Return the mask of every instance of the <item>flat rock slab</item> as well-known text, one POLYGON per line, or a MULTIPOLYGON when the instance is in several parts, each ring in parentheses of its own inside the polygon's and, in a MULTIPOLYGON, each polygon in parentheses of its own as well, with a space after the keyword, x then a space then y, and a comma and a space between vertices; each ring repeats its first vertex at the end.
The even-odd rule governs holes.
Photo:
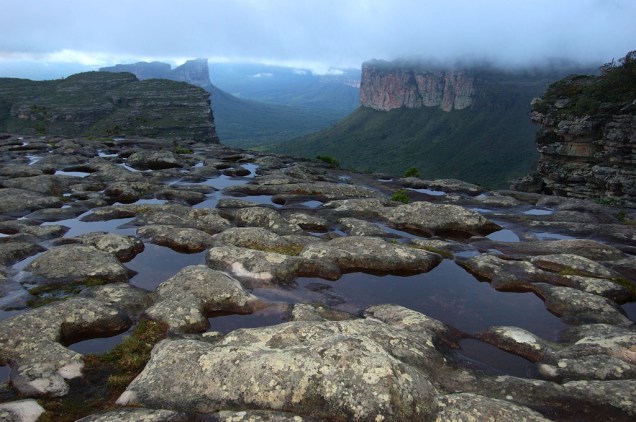
POLYGON ((208 317, 214 312, 239 313, 247 313, 251 312, 251 307, 258 299, 246 291, 237 280, 222 272, 201 265, 199 266, 190 266, 183 269, 174 276, 160 284, 157 289, 158 301, 145 312, 149 317, 167 323, 172 331, 195 332, 205 331, 208 326, 208 317))
POLYGON ((128 270, 122 266, 118 259, 109 253, 97 249, 93 247, 80 245, 65 245, 52 248, 38 257, 24 269, 32 275, 23 278, 22 282, 31 282, 47 284, 61 284, 81 282, 92 279, 110 283, 115 282, 128 282, 128 270))
POLYGON ((304 232, 298 225, 290 223, 286 220, 276 211, 268 208, 260 207, 253 207, 249 208, 240 209, 234 213, 234 220, 235 224, 242 226, 261 227, 280 235, 303 234, 304 232))
POLYGON ((45 195, 31 191, 21 189, 9 188, 0 189, 0 214, 8 215, 16 217, 20 217, 42 208, 60 208, 64 203, 58 197, 45 195))
POLYGON ((176 154, 170 151, 138 151, 128 157, 127 164, 136 169, 145 170, 149 169, 152 170, 158 170, 172 168, 179 168, 184 166, 182 159, 176 154))
POLYGON ((410 363, 424 360, 442 363, 434 348, 421 343, 416 336, 401 332, 380 321, 367 319, 336 322, 292 322, 265 328, 236 330, 214 344, 191 340, 164 341, 156 347, 152 358, 144 370, 118 399, 119 404, 138 403, 146 406, 207 412, 222 408, 257 409, 289 412, 321 419, 354 420, 423 420, 431 416, 436 388, 432 382, 410 363))
POLYGON ((436 399, 437 413, 435 416, 435 421, 488 421, 490 422, 507 421, 548 422, 549 420, 542 416, 541 414, 530 409, 504 400, 495 399, 468 393, 460 393, 440 396, 436 399))
POLYGON ((498 225, 485 218, 478 213, 456 205, 436 204, 420 201, 387 209, 381 214, 395 228, 414 231, 428 235, 460 235, 464 236, 485 235, 500 229, 498 225))
POLYGON ((99 250, 103 251, 112 255, 122 262, 128 262, 144 250, 144 245, 142 241, 133 236, 129 236, 110 233, 102 233, 95 232, 82 235, 78 237, 84 245, 94 247, 99 250))
POLYGON ((27 395, 49 395, 60 396, 68 393, 68 386, 64 380, 81 376, 82 362, 81 355, 68 349, 63 345, 94 337, 107 337, 122 332, 130 326, 130 321, 125 314, 113 306, 89 298, 74 298, 31 310, 9 319, 0 322, 0 359, 12 366, 11 383, 21 393, 27 395))
POLYGON ((152 243, 162 246, 166 246, 176 251, 182 252, 193 253, 200 252, 206 249, 213 244, 213 237, 207 233, 197 229, 180 227, 165 225, 149 225, 138 228, 137 233, 141 238, 149 238, 152 243))
POLYGON ((46 411, 37 401, 30 399, 17 401, 4 403, 0 404, 0 420, 4 422, 36 422, 41 415, 46 411))

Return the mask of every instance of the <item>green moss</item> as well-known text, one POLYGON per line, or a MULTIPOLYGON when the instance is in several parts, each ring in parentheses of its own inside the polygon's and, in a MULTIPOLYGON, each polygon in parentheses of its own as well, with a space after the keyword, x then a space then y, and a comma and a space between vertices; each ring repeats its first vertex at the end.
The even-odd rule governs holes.
POLYGON ((399 202, 406 204, 410 203, 410 199, 406 190, 404 189, 399 189, 401 190, 396 191, 391 198, 391 200, 399 202))
POLYGON ((616 278, 612 279, 613 282, 622 286, 626 288, 629 292, 632 298, 636 298, 636 285, 632 282, 629 280, 622 278, 616 278))
POLYGON ((272 247, 263 245, 251 244, 253 245, 248 245, 249 248, 260 251, 267 252, 275 253, 292 256, 298 256, 304 248, 304 245, 297 244, 293 244, 277 246, 272 247))
POLYGON ((173 141, 173 149, 174 153, 179 154, 192 154, 193 152, 193 150, 189 148, 185 147, 181 145, 175 141, 174 143, 173 141))
POLYGON ((408 246, 417 249, 419 249, 438 254, 444 258, 448 259, 452 259, 454 255, 450 252, 446 250, 430 246, 426 246, 414 244, 408 244, 408 246))

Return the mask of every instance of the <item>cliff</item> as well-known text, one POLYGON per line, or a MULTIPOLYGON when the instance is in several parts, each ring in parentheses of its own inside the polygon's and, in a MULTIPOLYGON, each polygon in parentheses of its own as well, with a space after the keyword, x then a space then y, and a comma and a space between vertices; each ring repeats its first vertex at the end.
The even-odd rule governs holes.
POLYGON ((409 108, 438 107, 445 111, 458 110, 471 106, 475 90, 475 77, 468 72, 459 70, 430 70, 414 67, 402 66, 380 61, 373 61, 362 64, 362 75, 360 89, 360 102, 361 106, 383 111, 404 107, 409 108))
POLYGON ((603 66, 601 76, 571 76, 551 85, 543 96, 534 100, 532 104, 532 121, 541 126, 535 141, 540 155, 536 175, 527 177, 514 184, 512 188, 578 198, 591 198, 610 203, 621 203, 632 206, 636 204, 636 52, 632 52, 617 64, 603 66))
POLYGON ((87 72, 70 76, 65 79, 50 81, 35 81, 6 78, 0 78, 0 130, 9 132, 74 136, 80 135, 93 136, 131 135, 157 137, 168 137, 218 142, 210 107, 209 94, 202 89, 186 83, 155 79, 140 81, 131 73, 87 72))
POLYGON ((104 67, 99 69, 100 71, 111 72, 131 72, 141 80, 148 79, 167 79, 175 81, 186 82, 204 89, 210 92, 211 84, 207 59, 203 58, 187 60, 185 63, 173 69, 168 63, 156 62, 139 62, 132 64, 120 64, 110 67, 104 67))

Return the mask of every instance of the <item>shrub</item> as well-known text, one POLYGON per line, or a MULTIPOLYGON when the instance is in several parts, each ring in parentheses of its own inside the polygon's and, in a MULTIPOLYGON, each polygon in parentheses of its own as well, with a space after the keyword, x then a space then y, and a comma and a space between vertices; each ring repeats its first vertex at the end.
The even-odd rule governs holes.
POLYGON ((339 167, 340 165, 339 161, 335 158, 331 156, 324 156, 318 155, 316 158, 328 164, 333 167, 339 167))
POLYGON ((396 191, 391 198, 391 200, 398 202, 403 202, 401 203, 407 204, 411 201, 405 189, 401 189, 397 191, 396 191))
POLYGON ((409 170, 408 168, 404 174, 404 177, 415 177, 419 178, 420 176, 420 174, 417 168, 415 167, 410 167, 409 170))

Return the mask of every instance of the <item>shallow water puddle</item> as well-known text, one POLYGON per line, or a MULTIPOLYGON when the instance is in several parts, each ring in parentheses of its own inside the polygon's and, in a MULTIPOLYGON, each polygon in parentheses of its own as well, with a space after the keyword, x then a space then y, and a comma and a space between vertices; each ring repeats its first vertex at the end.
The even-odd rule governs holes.
POLYGON ((26 310, 22 309, 20 310, 13 310, 9 311, 3 310, 0 311, 0 321, 13 317, 22 313, 26 310))
POLYGON ((163 205, 169 202, 167 200, 157 199, 140 199, 136 201, 131 203, 127 203, 127 204, 119 202, 116 202, 112 205, 163 205))
POLYGON ((636 323, 636 301, 631 301, 633 302, 626 303, 621 306, 622 308, 625 312, 628 318, 632 321, 636 323))
POLYGON ((507 229, 503 229, 492 233, 486 236, 489 240, 504 242, 520 242, 520 238, 511 230, 507 229))
POLYGON ((205 251, 193 254, 179 253, 169 248, 152 244, 145 244, 145 249, 130 262, 123 264, 128 268, 133 270, 139 273, 130 279, 130 284, 143 289, 151 291, 155 290, 159 284, 173 276, 184 267, 192 265, 201 265, 205 263, 205 251))
POLYGON ((135 235, 135 227, 121 227, 133 220, 135 218, 114 219, 105 221, 87 222, 79 220, 84 216, 90 214, 91 210, 75 218, 54 222, 46 222, 41 225, 62 225, 70 228, 70 230, 63 237, 72 237, 91 232, 105 232, 126 235, 135 235))
POLYGON ((323 203, 319 201, 313 200, 309 200, 311 201, 306 201, 299 204, 308 208, 317 208, 323 205, 323 203))
POLYGON ((3 384, 8 382, 10 378, 10 367, 8 366, 0 366, 0 384, 3 384))
POLYGON ((73 171, 65 171, 59 170, 54 172, 55 175, 65 176, 78 177, 86 177, 90 175, 91 174, 87 172, 73 171))
MULTIPOLYGON (((340 280, 333 282, 312 278, 299 278, 296 283, 301 291, 294 292, 307 303, 319 300, 338 309, 352 313, 358 312, 374 304, 393 303, 418 311, 469 333, 476 333, 492 326, 511 325, 525 329, 541 337, 556 341, 558 332, 567 326, 560 319, 546 310, 543 301, 532 293, 520 293, 498 292, 487 283, 480 282, 452 261, 444 260, 441 264, 428 273, 405 277, 388 275, 380 276, 358 273, 345 274, 340 280), (323 287, 317 290, 316 285, 323 287)), ((277 300, 290 300, 294 295, 280 295, 277 300)), ((254 294, 261 296, 263 289, 255 289, 254 294)), ((275 292, 269 292, 272 300, 275 292)))
POLYGON ((116 346, 120 344, 124 339, 130 335, 130 331, 127 331, 114 336, 103 338, 97 338, 81 341, 67 346, 67 348, 83 355, 92 354, 102 354, 111 350, 116 346))
POLYGON ((453 353, 461 360, 466 360, 477 368, 489 373, 510 375, 525 378, 540 378, 538 371, 533 363, 521 357, 504 351, 492 345, 473 339, 463 339, 459 342, 461 349, 453 353))
POLYGON ((210 317, 208 319, 210 326, 208 331, 216 331, 225 334, 237 329, 244 328, 252 328, 276 325, 285 322, 285 318, 287 314, 287 306, 282 307, 281 306, 268 308, 249 314, 234 314, 210 317))
POLYGON ((523 214, 528 215, 538 216, 549 215, 553 214, 554 210, 540 209, 529 209, 531 210, 524 211, 523 214))
POLYGON ((418 189, 412 188, 408 188, 408 190, 410 190, 425 194, 431 196, 442 196, 446 195, 446 192, 437 190, 428 189, 424 188, 418 189))
POLYGON ((250 174, 244 177, 248 178, 252 178, 256 177, 256 172, 259 167, 257 164, 249 163, 245 164, 242 164, 241 167, 251 172, 250 173, 250 174))

